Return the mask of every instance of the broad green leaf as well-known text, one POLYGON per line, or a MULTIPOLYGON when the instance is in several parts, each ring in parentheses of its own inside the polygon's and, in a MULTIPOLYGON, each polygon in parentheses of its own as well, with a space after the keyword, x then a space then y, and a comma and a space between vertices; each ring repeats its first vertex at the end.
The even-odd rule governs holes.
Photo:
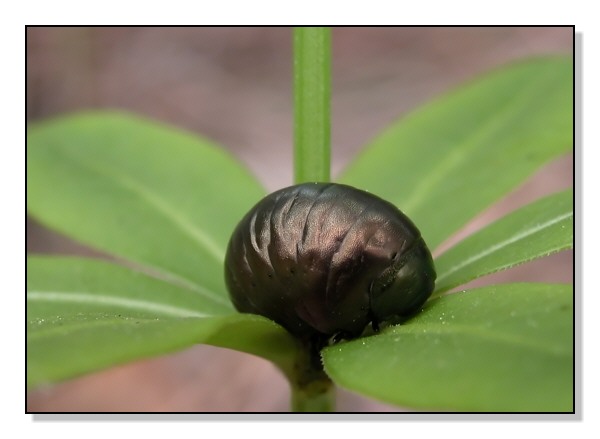
POLYGON ((440 293, 479 277, 572 247, 573 239, 573 194, 572 189, 541 199, 514 212, 470 236, 437 258, 435 263, 438 276, 436 283, 436 293, 440 293))
POLYGON ((573 65, 571 59, 557 57, 525 61, 496 71, 475 82, 465 85, 406 116, 374 140, 340 177, 340 181, 372 192, 395 204, 417 224, 430 248, 434 249, 445 239, 485 208, 516 187, 541 166, 559 155, 572 150, 573 124, 573 65))
POLYGON ((29 213, 47 226, 90 246, 135 262, 162 277, 226 301, 222 265, 227 242, 235 225, 250 207, 264 195, 264 191, 253 177, 221 149, 204 139, 134 116, 116 112, 91 112, 56 119, 32 125, 28 131, 27 166, 27 199, 29 213))
POLYGON ((107 367, 146 357, 164 354, 202 343, 234 349, 264 357, 279 366, 285 374, 291 374, 298 347, 294 339, 281 327, 262 317, 238 313, 214 303, 207 303, 206 298, 191 290, 176 287, 127 268, 104 262, 71 258, 34 257, 28 260, 27 324, 27 381, 30 388, 70 378, 107 367))
POLYGON ((346 388, 390 403, 417 409, 434 410, 501 412, 569 412, 573 411, 573 294, 571 285, 505 284, 453 294, 430 301, 422 312, 404 324, 386 328, 380 334, 328 347, 323 352, 324 368, 336 383, 346 388))
POLYGON ((168 317, 202 317, 214 315, 230 314, 235 312, 230 303, 223 303, 201 293, 160 280, 130 268, 99 260, 69 257, 29 256, 27 262, 27 277, 28 311, 39 317, 49 317, 65 314, 76 314, 91 307, 98 312, 116 315, 124 311, 156 314, 168 317))

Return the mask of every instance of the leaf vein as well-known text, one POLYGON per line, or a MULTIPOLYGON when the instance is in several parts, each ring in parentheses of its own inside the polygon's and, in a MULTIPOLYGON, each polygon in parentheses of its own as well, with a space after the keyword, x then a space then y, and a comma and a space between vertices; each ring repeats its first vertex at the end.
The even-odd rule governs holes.
POLYGON ((443 184, 445 177, 461 164, 468 160, 469 156, 468 151, 474 149, 489 136, 506 124, 511 118, 515 118, 515 109, 521 108, 524 101, 526 103, 531 101, 531 96, 544 92, 548 86, 553 85, 554 76, 550 74, 546 76, 551 80, 544 81, 538 78, 532 87, 525 93, 515 94, 515 99, 510 99, 505 103, 504 107, 490 116, 486 123, 482 124, 463 140, 462 144, 457 144, 458 148, 453 148, 450 154, 445 156, 437 166, 428 173, 428 177, 421 180, 412 192, 410 197, 402 202, 401 209, 413 215, 428 198, 426 194, 430 192, 435 185, 443 184))
POLYGON ((98 305, 107 305, 140 311, 152 312, 161 315, 172 317, 206 317, 210 315, 193 310, 160 303, 137 299, 132 299, 101 294, 88 294, 81 292, 71 292, 39 291, 32 291, 27 293, 27 300, 37 301, 58 302, 70 302, 74 303, 98 305))
POLYGON ((523 231, 473 255, 450 268, 445 272, 438 276, 437 282, 442 284, 442 280, 459 270, 470 264, 471 264, 520 240, 539 232, 544 229, 567 218, 572 217, 573 213, 571 211, 558 216, 534 227, 523 231))
POLYGON ((124 188, 138 195, 165 217, 171 221, 180 230, 190 237, 212 256, 218 263, 222 263, 225 255, 224 250, 208 235, 191 223, 187 217, 139 181, 132 178, 114 169, 109 169, 96 163, 92 163, 80 156, 75 156, 69 151, 71 158, 75 159, 84 166, 94 170, 110 179, 113 178, 124 188))

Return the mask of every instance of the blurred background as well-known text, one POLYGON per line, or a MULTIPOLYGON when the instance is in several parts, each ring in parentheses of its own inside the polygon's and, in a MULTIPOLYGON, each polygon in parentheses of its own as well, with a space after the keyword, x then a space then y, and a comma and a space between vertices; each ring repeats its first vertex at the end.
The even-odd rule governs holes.
MULTIPOLYGON (((281 27, 116 27, 31 27, 27 29, 27 120, 31 121, 88 108, 117 108, 135 112, 195 132, 216 142, 248 166, 269 192, 292 183, 292 59, 291 28, 281 27)), ((516 59, 547 54, 573 54, 573 31, 565 27, 345 27, 333 29, 332 167, 334 177, 369 140, 408 111, 467 79, 516 59)), ((259 358, 229 350, 200 345, 176 354, 124 365, 28 393, 27 410, 35 412, 166 411, 185 412, 288 411, 290 394, 284 379, 271 364, 259 358)), ((539 197, 573 185, 573 158, 570 154, 549 164, 520 188, 483 213, 433 253, 438 254, 454 242, 507 212, 539 197)), ((510 281, 541 281, 571 283, 573 278, 573 253, 567 251, 475 281, 471 286, 510 281)), ((50 231, 27 218, 27 252, 94 255, 93 251, 50 231)), ((340 389, 338 411, 402 411, 340 389)))

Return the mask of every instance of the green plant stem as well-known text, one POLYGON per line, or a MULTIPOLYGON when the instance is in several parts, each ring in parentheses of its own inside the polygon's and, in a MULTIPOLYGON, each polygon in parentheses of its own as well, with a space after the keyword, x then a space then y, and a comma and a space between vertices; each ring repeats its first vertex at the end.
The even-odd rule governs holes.
POLYGON ((316 413, 333 412, 335 409, 335 389, 328 377, 327 380, 314 382, 308 387, 292 387, 292 411, 297 412, 309 412, 316 413))
POLYGON ((322 344, 317 345, 309 343, 305 343, 296 361, 292 375, 290 377, 291 391, 292 395, 291 400, 292 411, 297 412, 331 412, 335 410, 335 388, 331 380, 324 371, 321 363, 320 350, 322 344))
POLYGON ((326 182, 330 180, 330 111, 331 87, 331 30, 327 28, 311 27, 306 28, 294 28, 294 170, 296 183, 316 181, 326 182))

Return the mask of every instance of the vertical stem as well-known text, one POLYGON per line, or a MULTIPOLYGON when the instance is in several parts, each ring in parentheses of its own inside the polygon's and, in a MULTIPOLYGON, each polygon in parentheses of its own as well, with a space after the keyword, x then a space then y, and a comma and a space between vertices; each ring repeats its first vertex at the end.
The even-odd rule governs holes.
POLYGON ((315 342, 315 340, 304 340, 303 347, 299 352, 290 381, 291 386, 292 398, 291 404, 293 412, 331 412, 335 410, 335 388, 331 380, 324 371, 321 362, 320 351, 324 344, 322 340, 315 342))
POLYGON ((292 387, 292 401, 291 406, 293 412, 305 412, 320 413, 333 412, 335 408, 335 389, 328 377, 327 380, 319 381, 313 381, 309 387, 292 387))
POLYGON ((331 88, 331 32, 330 28, 310 27, 300 27, 294 29, 294 161, 295 183, 330 180, 330 110, 331 88))
MULTIPOLYGON (((331 87, 331 30, 327 28, 310 27, 306 28, 294 28, 294 183, 311 182, 325 182, 330 180, 330 111, 331 87)), ((304 340, 293 369, 289 375, 292 395, 292 410, 296 412, 332 412, 335 408, 335 389, 331 380, 323 370, 320 358, 320 350, 323 346, 322 340, 304 340)))

